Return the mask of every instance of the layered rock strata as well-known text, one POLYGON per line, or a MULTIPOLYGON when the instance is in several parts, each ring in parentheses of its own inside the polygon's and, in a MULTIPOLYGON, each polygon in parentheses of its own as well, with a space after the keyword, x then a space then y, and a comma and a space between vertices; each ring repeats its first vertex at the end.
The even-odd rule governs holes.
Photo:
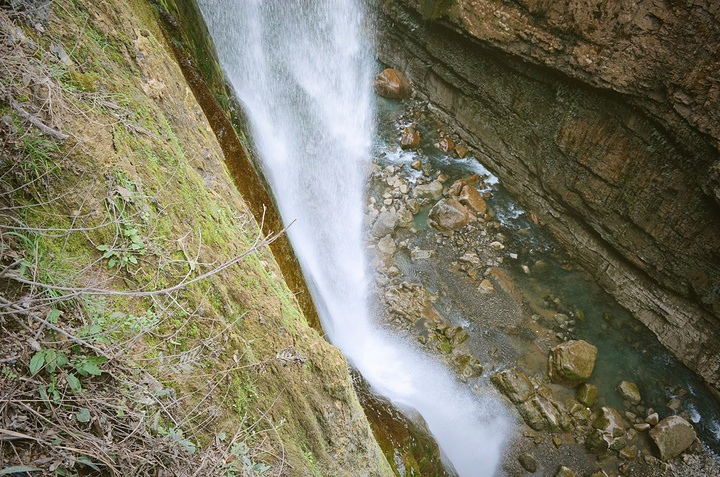
POLYGON ((719 47, 720 8, 708 2, 640 3, 630 10, 618 2, 498 2, 458 1, 441 21, 423 21, 421 2, 410 0, 380 1, 378 55, 383 62, 404 72, 416 88, 431 101, 462 138, 476 147, 478 156, 529 209, 533 211, 612 295, 655 333, 663 344, 717 389, 720 381, 720 356, 716 351, 720 340, 720 194, 719 47))

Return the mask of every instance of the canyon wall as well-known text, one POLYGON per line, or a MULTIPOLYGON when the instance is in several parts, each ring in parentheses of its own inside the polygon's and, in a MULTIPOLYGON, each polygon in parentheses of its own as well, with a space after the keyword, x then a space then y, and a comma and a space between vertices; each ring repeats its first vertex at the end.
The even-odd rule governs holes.
POLYGON ((585 2, 577 0, 508 2, 461 0, 428 15, 435 1, 381 0, 378 5, 378 55, 382 62, 403 71, 460 136, 475 147, 476 156, 502 180, 506 188, 545 223, 553 234, 610 293, 653 331, 665 346, 716 388, 720 387, 720 212, 720 5, 705 1, 643 1, 631 6, 612 0, 585 2))

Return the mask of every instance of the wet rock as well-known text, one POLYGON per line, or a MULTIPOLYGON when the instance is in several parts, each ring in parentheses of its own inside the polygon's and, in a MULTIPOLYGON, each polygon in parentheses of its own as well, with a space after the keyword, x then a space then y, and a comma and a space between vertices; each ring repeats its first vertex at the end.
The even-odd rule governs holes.
POLYGON ((420 143, 420 136, 418 132, 413 128, 409 127, 405 128, 401 137, 401 147, 404 149, 411 149, 417 147, 420 143))
POLYGON ((415 198, 430 198, 434 200, 438 200, 442 197, 443 187, 442 183, 438 179, 427 184, 420 185, 416 186, 413 190, 413 194, 415 198))
POLYGON ((441 199, 431 210, 428 219, 428 224, 433 227, 441 231, 447 232, 461 228, 468 224, 470 219, 470 213, 461 203, 453 199, 441 199))
POLYGON ((558 469, 555 475, 555 477, 577 477, 577 474, 567 467, 562 465, 561 465, 558 469))
POLYGON ((650 424, 646 423, 638 423, 633 425, 634 429, 638 431, 639 432, 643 432, 647 431, 651 428, 650 424))
POLYGON ((445 153, 448 153, 453 150, 455 146, 454 141, 448 137, 444 137, 434 144, 434 148, 435 147, 445 153))
POLYGON ((465 263, 472 265, 478 265, 481 263, 479 258, 477 254, 475 252, 467 251, 458 260, 465 263))
POLYGON ((403 282, 399 285, 394 287, 390 287, 385 294, 385 299, 392 311, 400 315, 413 321, 421 317, 423 312, 430 303, 430 295, 420 284, 411 284, 407 282, 403 282))
POLYGON ((393 255, 396 251, 396 245, 394 240, 391 235, 386 235, 379 241, 377 246, 379 251, 384 254, 389 255, 393 255))
POLYGON ((641 396, 637 385, 631 382, 626 381, 622 381, 617 388, 618 393, 625 399, 629 401, 634 404, 638 404, 641 400, 641 396))
POLYGON ((400 227, 406 228, 410 227, 414 224, 414 220, 413 215, 407 208, 401 207, 397 212, 397 219, 398 217, 397 225, 400 227))
POLYGON ((462 187, 461 191, 458 197, 458 200, 476 214, 486 214, 488 209, 487 204, 480 193, 475 187, 466 185, 462 187))
POLYGON ((422 260, 426 260, 430 258, 434 255, 435 251, 433 250, 424 250, 416 247, 411 250, 410 255, 412 261, 417 262, 422 260))
POLYGON ((618 450, 622 448, 626 445, 624 422, 621 415, 615 409, 605 406, 596 411, 593 415, 592 420, 592 424, 593 430, 586 440, 586 446, 592 453, 599 454, 603 453, 609 450, 618 450))
POLYGON ((390 99, 400 100, 408 98, 412 92, 411 84, 404 74, 394 69, 388 68, 383 71, 379 74, 375 76, 373 84, 374 91, 381 96, 390 99))
POLYGON ((483 279, 478 287, 478 291, 482 294, 489 294, 494 292, 494 287, 491 282, 487 279, 483 279))
POLYGON ((421 207, 417 200, 411 198, 406 201, 406 206, 409 211, 414 215, 420 212, 421 207))
POLYGON ((596 386, 592 384, 588 383, 583 383, 577 388, 576 395, 577 400, 589 408, 593 406, 598 395, 598 390, 596 386))
POLYGON ((411 164, 411 168, 418 171, 422 169, 422 161, 421 163, 420 159, 415 159, 411 164))
POLYGON ((537 471, 537 462, 535 458, 530 453, 525 453, 518 458, 518 460, 521 465, 527 472, 534 473, 537 471))
POLYGON ((569 417, 563 409, 561 404, 539 395, 533 395, 530 399, 518 405, 518 410, 525 421, 530 427, 536 430, 542 430, 546 429, 552 432, 566 431, 571 429, 572 423, 569 417))
POLYGON ((549 362, 549 376, 552 381, 558 383, 573 387, 587 380, 592 373, 597 355, 597 348, 594 346, 582 340, 571 340, 557 346, 550 351, 549 362))
POLYGON ((681 399, 673 398, 667 403, 667 407, 672 410, 676 412, 682 407, 682 402, 679 400, 681 399))
POLYGON ((463 158, 467 155, 469 151, 467 147, 461 145, 457 145, 455 148, 455 152, 456 152, 459 158, 463 158))
POLYGON ((671 459, 686 450, 692 444, 696 437, 694 427, 684 419, 678 416, 670 416, 657 424, 649 433, 649 435, 658 448, 660 457, 664 461, 671 459))
POLYGON ((400 218, 397 214, 389 212, 380 213, 371 230, 371 234, 377 238, 381 238, 393 233, 398 224, 400 218))
POLYGON ((534 393, 534 387, 526 374, 516 368, 510 368, 498 372, 491 376, 492 383, 507 397, 514 403, 520 403, 525 401, 534 393))
POLYGON ((652 413, 647 416, 645 422, 653 426, 657 425, 659 421, 659 417, 657 413, 652 413))

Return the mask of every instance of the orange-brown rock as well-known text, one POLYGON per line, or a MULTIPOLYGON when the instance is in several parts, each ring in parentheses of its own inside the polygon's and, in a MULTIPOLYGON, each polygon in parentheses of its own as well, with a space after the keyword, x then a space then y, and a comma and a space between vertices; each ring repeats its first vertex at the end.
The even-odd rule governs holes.
POLYGON ((461 193, 459 194, 458 199, 461 203, 477 214, 485 215, 488 209, 487 204, 480 193, 475 187, 467 185, 462 187, 461 193))
POLYGON ((413 128, 409 127, 404 129, 401 139, 401 147, 404 149, 411 149, 417 147, 420 143, 420 136, 418 132, 413 128))
POLYGON ((373 85, 375 93, 386 98, 400 100, 408 98, 412 92, 412 88, 410 83, 406 76, 400 72, 390 68, 383 71, 375 77, 373 85))
POLYGON ((448 153, 453 150, 455 146, 454 141, 448 137, 444 137, 440 139, 434 145, 435 147, 443 152, 448 153))

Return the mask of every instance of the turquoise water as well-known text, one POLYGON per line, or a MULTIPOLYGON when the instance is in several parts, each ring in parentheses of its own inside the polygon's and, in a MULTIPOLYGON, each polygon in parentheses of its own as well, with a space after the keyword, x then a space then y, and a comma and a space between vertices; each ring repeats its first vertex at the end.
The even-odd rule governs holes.
MULTIPOLYGON (((411 164, 417 157, 431 164, 433 173, 441 171, 449 178, 446 187, 456 179, 477 173, 485 180, 477 187, 491 195, 486 200, 500 227, 496 230, 506 237, 506 256, 517 253, 518 259, 506 259, 500 267, 507 275, 516 293, 520 295, 526 312, 547 326, 555 313, 565 314, 574 322, 569 331, 557 328, 566 338, 585 340, 598 347, 598 359, 590 381, 599 388, 599 405, 605 403, 619 410, 624 410, 622 397, 615 390, 620 381, 625 380, 638 384, 643 399, 641 406, 655 409, 661 419, 675 413, 666 406, 670 399, 679 397, 682 403, 680 411, 693 423, 701 440, 716 452, 720 454, 720 407, 705 384, 662 346, 652 332, 602 290, 589 274, 580 268, 544 228, 533 222, 527 212, 477 160, 469 156, 464 160, 455 159, 432 146, 437 136, 434 120, 428 115, 421 115, 416 127, 421 133, 423 140, 420 147, 412 152, 400 150, 397 146, 398 133, 412 121, 399 118, 403 112, 397 103, 378 98, 377 102, 379 137, 374 153, 382 165, 411 164)), ((417 229, 425 228, 430 204, 414 218, 417 229)))

